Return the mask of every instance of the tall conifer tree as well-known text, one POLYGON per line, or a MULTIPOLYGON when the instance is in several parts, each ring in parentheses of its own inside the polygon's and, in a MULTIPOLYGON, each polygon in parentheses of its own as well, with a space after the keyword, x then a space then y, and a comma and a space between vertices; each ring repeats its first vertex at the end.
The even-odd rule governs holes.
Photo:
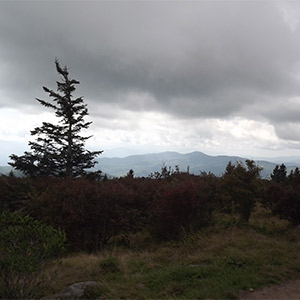
POLYGON ((43 86, 44 91, 49 94, 53 102, 50 102, 36 98, 39 103, 47 108, 53 109, 57 118, 59 119, 58 124, 43 122, 41 127, 37 127, 31 131, 31 135, 36 137, 35 141, 29 143, 31 150, 26 152, 21 157, 13 154, 10 157, 13 162, 8 163, 13 167, 32 177, 43 176, 76 177, 82 176, 86 174, 86 169, 90 169, 96 164, 95 157, 101 154, 103 151, 96 151, 92 152, 85 149, 85 141, 91 137, 82 137, 80 133, 82 129, 87 129, 92 122, 85 122, 84 117, 88 115, 87 105, 83 103, 83 97, 75 98, 74 100, 72 93, 74 92, 79 81, 69 78, 69 73, 67 67, 62 68, 56 58, 55 63, 57 72, 61 75, 61 81, 57 81, 57 92, 49 89, 43 86))

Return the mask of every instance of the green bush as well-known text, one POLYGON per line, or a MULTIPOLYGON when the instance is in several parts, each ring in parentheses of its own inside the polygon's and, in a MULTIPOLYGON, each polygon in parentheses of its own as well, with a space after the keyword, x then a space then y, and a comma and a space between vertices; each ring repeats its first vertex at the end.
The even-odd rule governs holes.
POLYGON ((300 189, 299 185, 293 182, 285 183, 285 184, 274 182, 270 182, 268 186, 267 191, 263 200, 263 202, 267 207, 271 209, 273 214, 281 218, 289 221, 292 225, 296 226, 300 225, 300 189))
POLYGON ((14 299, 31 298, 37 295, 37 287, 41 281, 40 275, 43 267, 49 262, 60 255, 65 249, 65 242, 66 238, 64 233, 51 227, 44 225, 28 216, 23 216, 16 212, 13 213, 6 211, 0 214, 0 276, 3 288, 0 292, 0 297, 14 299))
POLYGON ((259 197, 261 193, 261 188, 260 173, 262 169, 251 160, 246 160, 246 166, 242 162, 238 162, 234 165, 230 161, 227 166, 224 174, 221 179, 221 185, 222 211, 229 214, 233 215, 238 214, 241 221, 248 222, 252 212, 255 206, 256 201, 259 197))
POLYGON ((31 183, 30 179, 26 178, 20 178, 12 176, 6 176, 2 175, 0 178, 0 212, 6 210, 15 211, 23 208, 24 203, 28 198, 31 192, 31 183))
POLYGON ((100 266, 104 273, 115 273, 120 271, 119 266, 119 262, 117 258, 115 257, 111 257, 111 256, 101 261, 100 266))

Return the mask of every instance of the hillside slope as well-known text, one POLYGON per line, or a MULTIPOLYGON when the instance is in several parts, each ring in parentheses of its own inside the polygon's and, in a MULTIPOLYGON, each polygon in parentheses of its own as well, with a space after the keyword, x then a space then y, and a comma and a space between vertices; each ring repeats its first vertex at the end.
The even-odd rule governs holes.
MULTIPOLYGON (((100 158, 97 167, 105 173, 115 176, 124 176, 130 169, 134 170, 136 176, 148 176, 151 172, 160 171, 162 166, 172 167, 179 166, 181 171, 185 171, 189 168, 190 173, 197 174, 203 171, 207 172, 211 172, 216 175, 220 175, 224 172, 229 160, 233 163, 238 161, 245 162, 246 158, 235 156, 227 156, 223 155, 217 156, 211 156, 197 151, 192 153, 182 154, 175 152, 167 152, 130 156, 123 158, 100 158)), ((257 161, 259 166, 263 167, 262 177, 269 177, 276 164, 266 161, 257 161)), ((294 167, 290 167, 291 170, 294 167)))
MULTIPOLYGON (((244 163, 247 158, 232 156, 221 155, 217 156, 211 156, 198 151, 185 154, 181 154, 176 152, 167 151, 167 152, 156 153, 140 155, 133 155, 123 158, 108 158, 106 157, 97 159, 99 163, 95 166, 96 171, 100 169, 104 174, 117 177, 124 176, 131 168, 134 172, 135 176, 142 177, 146 177, 151 173, 160 171, 163 166, 171 167, 173 170, 177 165, 181 171, 187 171, 188 168, 191 174, 200 174, 200 172, 211 172, 217 175, 223 174, 229 161, 233 163, 240 161, 244 163)), ((268 178, 277 163, 264 160, 256 160, 257 164, 263 168, 262 174, 262 178, 268 178)), ((0 166, 0 174, 4 174, 6 175, 13 169, 9 166, 0 166)), ((291 165, 293 164, 286 163, 288 172, 296 167, 297 164, 291 165)), ((15 175, 21 176, 21 172, 14 171, 15 175)))

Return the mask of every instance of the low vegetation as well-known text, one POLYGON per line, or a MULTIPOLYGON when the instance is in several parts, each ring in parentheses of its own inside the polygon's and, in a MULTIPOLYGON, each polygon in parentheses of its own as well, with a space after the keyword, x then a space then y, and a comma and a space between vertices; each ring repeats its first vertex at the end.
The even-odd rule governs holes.
MULTIPOLYGON (((62 259, 60 266, 54 263, 39 269, 39 276, 46 278, 47 286, 39 286, 41 295, 50 295, 75 282, 93 280, 99 282, 99 287, 86 292, 85 298, 235 298, 240 290, 254 288, 292 278, 300 278, 300 238, 299 223, 300 209, 299 186, 300 178, 299 171, 295 170, 287 175, 283 167, 275 169, 271 180, 262 180, 259 175, 261 170, 252 160, 245 163, 229 164, 221 177, 217 177, 212 174, 201 173, 197 176, 184 172, 165 168, 147 178, 134 178, 134 171, 128 172, 126 177, 107 180, 97 180, 89 178, 16 178, 12 176, 0 176, 0 194, 4 195, 0 202, 0 209, 18 213, 22 219, 26 215, 43 225, 66 234, 68 251, 62 259)), ((2 226, 1 235, 5 231, 2 226)))
POLYGON ((2 284, 0 290, 0 298, 22 299, 38 297, 41 291, 36 288, 42 283, 41 270, 52 260, 60 255, 65 249, 64 245, 66 237, 64 233, 49 226, 46 226, 28 216, 23 216, 16 212, 13 213, 6 211, 0 214, 0 273, 2 284))
POLYGON ((192 234, 188 234, 179 241, 158 242, 150 238, 147 233, 132 234, 128 236, 129 243, 126 247, 117 245, 117 239, 101 251, 90 254, 71 254, 63 259, 61 265, 48 268, 46 273, 50 278, 55 272, 56 276, 44 292, 50 295, 75 282, 89 280, 96 280, 99 284, 98 288, 91 291, 85 296, 101 299, 155 299, 159 298, 204 299, 237 298, 239 291, 276 283, 293 278, 299 278, 300 266, 300 259, 299 255, 300 247, 299 240, 300 234, 299 229, 291 227, 288 222, 272 216, 271 212, 261 207, 257 207, 248 224, 242 223, 236 219, 222 214, 217 216, 218 221, 214 224, 192 234))

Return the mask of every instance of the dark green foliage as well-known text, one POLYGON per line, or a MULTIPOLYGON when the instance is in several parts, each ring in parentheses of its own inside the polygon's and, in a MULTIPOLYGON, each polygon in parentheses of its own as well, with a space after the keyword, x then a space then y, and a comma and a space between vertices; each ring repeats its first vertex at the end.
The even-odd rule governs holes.
POLYGON ((300 224, 300 191, 299 178, 295 177, 287 184, 282 184, 274 182, 269 183, 264 199, 264 204, 271 209, 273 214, 278 216, 291 222, 295 226, 300 224))
POLYGON ((246 160, 246 166, 239 162, 234 166, 230 161, 228 164, 225 172, 222 178, 221 186, 222 202, 223 210, 228 213, 234 214, 237 213, 242 221, 248 221, 254 208, 256 199, 258 198, 260 190, 260 181, 259 181, 261 169, 260 167, 256 165, 254 161, 250 160, 246 160))
POLYGON ((274 170, 273 174, 278 176, 272 177, 272 181, 267 184, 267 189, 265 194, 263 200, 264 205, 271 209, 273 213, 281 218, 285 219, 289 221, 294 225, 300 225, 300 175, 299 168, 293 169, 287 177, 286 174, 286 167, 282 164, 279 169, 278 165, 274 170))
POLYGON ((12 176, 6 176, 2 175, 0 178, 0 212, 6 210, 14 211, 22 208, 25 202, 28 198, 30 194, 31 188, 31 183, 30 179, 24 178, 19 178, 12 176))
POLYGON ((57 92, 51 90, 43 86, 44 91, 52 98, 52 103, 44 100, 36 99, 43 106, 54 110, 55 114, 59 121, 57 125, 44 121, 42 126, 38 127, 31 131, 31 135, 36 137, 36 141, 28 143, 32 152, 26 151, 21 157, 13 154, 10 157, 13 162, 9 163, 13 167, 32 177, 48 176, 71 177, 78 177, 86 174, 85 170, 94 167, 96 161, 93 159, 103 151, 92 152, 84 149, 85 141, 91 137, 82 137, 80 133, 82 129, 87 129, 91 123, 84 120, 88 113, 87 107, 83 102, 83 97, 73 99, 73 94, 79 81, 69 78, 69 73, 67 67, 61 68, 57 59, 55 62, 57 72, 62 76, 62 81, 57 81, 57 92))
POLYGON ((119 264, 120 264, 117 258, 115 257, 108 257, 100 262, 100 266, 103 272, 106 273, 115 273, 120 271, 119 264))
POLYGON ((167 167, 164 163, 163 165, 160 172, 158 171, 149 174, 148 177, 154 179, 168 179, 172 178, 173 175, 181 173, 178 165, 175 166, 175 170, 173 170, 171 166, 167 167))
POLYGON ((20 299, 36 297, 35 289, 40 282, 40 272, 47 262, 59 256, 65 249, 64 244, 66 239, 64 233, 51 227, 44 225, 28 216, 23 216, 16 212, 12 213, 7 211, 0 214, 0 279, 3 287, 0 291, 1 298, 20 299))
POLYGON ((294 186, 300 184, 300 171, 298 167, 296 167, 295 170, 291 170, 291 171, 288 177, 288 183, 294 186))
POLYGON ((271 177, 272 181, 279 183, 284 182, 286 181, 287 177, 287 173, 286 166, 283 164, 279 165, 281 166, 277 165, 273 170, 273 174, 272 172, 271 177))

